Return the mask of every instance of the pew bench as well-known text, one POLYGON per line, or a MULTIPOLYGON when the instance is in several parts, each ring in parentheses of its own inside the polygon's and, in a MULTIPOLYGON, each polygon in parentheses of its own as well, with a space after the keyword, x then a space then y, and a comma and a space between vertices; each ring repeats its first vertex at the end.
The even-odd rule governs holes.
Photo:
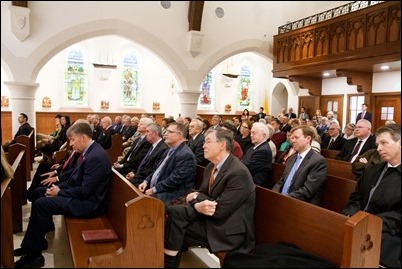
POLYGON ((112 141, 111 146, 112 147, 106 150, 106 151, 108 155, 111 162, 111 165, 118 160, 118 157, 122 155, 123 150, 122 141, 122 135, 120 134, 115 134, 111 136, 112 141))
POLYGON ((335 150, 327 149, 323 148, 325 149, 321 149, 321 155, 326 158, 329 159, 336 159, 336 156, 339 154, 340 150, 335 150))
POLYGON ((317 255, 333 263, 338 267, 347 268, 378 268, 379 264, 381 242, 382 220, 378 217, 368 213, 360 211, 350 218, 332 211, 289 197, 280 194, 268 189, 256 185, 255 229, 256 244, 286 242, 294 244, 304 251, 317 255))
POLYGON ((12 209, 12 199, 10 185, 12 178, 5 178, 1 183, 1 268, 14 268, 14 257, 13 252, 14 248, 13 241, 13 232, 12 209))
POLYGON ((326 158, 327 166, 327 174, 352 180, 356 180, 356 176, 352 171, 352 164, 349 162, 344 161, 335 159, 330 159, 326 158))
POLYGON ((75 268, 94 267, 122 268, 145 267, 151 267, 155 268, 164 266, 164 233, 165 211, 164 205, 162 201, 145 195, 127 180, 119 174, 116 170, 113 169, 109 188, 107 210, 106 215, 96 218, 89 219, 77 218, 65 218, 67 230, 73 262, 75 268), (102 243, 85 243, 82 237, 82 231, 87 230, 108 229, 113 228, 118 237, 118 241, 102 243))
POLYGON ((29 172, 33 170, 33 166, 35 154, 35 130, 33 127, 32 130, 28 136, 26 135, 21 135, 16 137, 16 143, 19 143, 25 145, 26 149, 25 148, 27 159, 27 167, 29 168, 29 172))

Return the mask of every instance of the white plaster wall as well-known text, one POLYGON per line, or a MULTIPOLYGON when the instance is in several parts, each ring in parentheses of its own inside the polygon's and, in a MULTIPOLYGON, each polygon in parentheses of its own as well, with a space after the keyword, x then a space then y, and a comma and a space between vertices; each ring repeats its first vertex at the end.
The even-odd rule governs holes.
POLYGON ((390 71, 392 72, 374 73, 373 76, 373 93, 390 92, 401 92, 401 72, 399 71, 390 71))

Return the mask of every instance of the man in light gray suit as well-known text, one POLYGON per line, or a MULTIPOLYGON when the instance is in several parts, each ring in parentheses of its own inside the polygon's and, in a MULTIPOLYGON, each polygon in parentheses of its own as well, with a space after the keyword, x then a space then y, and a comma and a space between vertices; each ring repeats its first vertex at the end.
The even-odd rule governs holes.
POLYGON ((299 126, 292 129, 291 138, 292 147, 296 150, 297 154, 293 154, 288 160, 283 174, 279 181, 274 185, 273 190, 298 199, 318 205, 322 196, 324 184, 327 174, 327 167, 325 159, 323 156, 315 152, 311 147, 311 140, 314 135, 311 129, 307 126, 299 126))

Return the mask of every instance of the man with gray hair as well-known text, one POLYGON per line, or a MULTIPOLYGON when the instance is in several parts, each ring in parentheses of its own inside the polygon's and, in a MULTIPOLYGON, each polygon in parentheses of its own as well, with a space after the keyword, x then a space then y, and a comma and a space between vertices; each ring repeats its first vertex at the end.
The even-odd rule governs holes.
POLYGON ((204 135, 202 134, 203 128, 203 122, 197 119, 194 119, 190 122, 189 127, 189 133, 190 137, 187 142, 188 145, 194 154, 198 165, 205 166, 207 165, 209 161, 207 161, 204 157, 204 152, 203 148, 204 140, 204 135))
POLYGON ((259 122, 253 124, 251 131, 251 140, 253 147, 249 148, 243 157, 241 161, 249 170, 253 178, 254 183, 261 186, 265 187, 270 179, 271 178, 272 162, 272 152, 269 145, 267 141, 269 137, 269 130, 266 124, 259 122))
POLYGON ((342 138, 340 131, 340 127, 338 123, 333 121, 330 125, 328 131, 328 136, 324 135, 322 138, 321 149, 341 150, 346 141, 346 140, 343 136, 342 138))
POLYGON ((15 264, 15 268, 32 268, 43 267, 45 263, 44 258, 41 252, 47 248, 46 234, 53 225, 52 219, 53 215, 65 215, 70 217, 85 218, 91 218, 100 216, 105 213, 106 207, 108 188, 110 179, 111 169, 109 157, 103 148, 92 140, 92 129, 88 123, 75 123, 68 129, 67 134, 70 139, 70 144, 74 151, 81 153, 81 160, 69 178, 58 185, 53 185, 50 187, 41 187, 44 195, 33 202, 31 214, 26 232, 20 248, 14 251, 14 255, 19 256, 23 255, 15 264))

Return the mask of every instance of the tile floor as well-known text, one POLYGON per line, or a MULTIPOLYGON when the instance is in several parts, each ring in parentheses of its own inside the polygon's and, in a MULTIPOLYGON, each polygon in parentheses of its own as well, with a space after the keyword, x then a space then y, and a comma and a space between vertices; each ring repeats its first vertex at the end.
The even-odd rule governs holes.
MULTIPOLYGON (((44 268, 72 268, 73 265, 66 232, 63 217, 61 216, 54 216, 53 220, 56 228, 54 232, 48 233, 46 237, 48 241, 48 249, 42 252, 45 258, 45 264, 44 268)), ((180 268, 219 268, 219 261, 215 256, 210 254, 206 249, 195 247, 182 254, 180 268)), ((28 201, 28 204, 23 206, 23 232, 14 234, 14 249, 19 248, 25 232, 29 219, 31 205, 28 201)), ((38 164, 36 162, 34 166, 33 175, 38 164)), ((15 261, 19 259, 19 257, 15 257, 15 261)))

